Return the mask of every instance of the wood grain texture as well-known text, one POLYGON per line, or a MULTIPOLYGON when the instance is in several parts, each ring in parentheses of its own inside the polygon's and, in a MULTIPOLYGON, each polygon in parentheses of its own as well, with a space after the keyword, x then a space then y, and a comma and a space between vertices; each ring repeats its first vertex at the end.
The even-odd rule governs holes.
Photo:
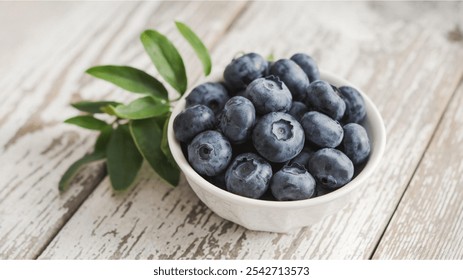
MULTIPOLYGON (((90 150, 95 140, 96 134, 61 123, 64 119, 78 113, 68 105, 72 101, 109 98, 124 101, 133 96, 110 85, 84 75, 85 69, 93 65, 104 64, 129 64, 152 72, 153 68, 139 41, 139 35, 144 29, 155 27, 162 32, 172 34, 177 31, 171 19, 183 20, 196 29, 203 24, 204 16, 216 10, 221 19, 208 21, 208 28, 202 29, 199 33, 209 45, 227 28, 230 21, 241 8, 244 3, 205 3, 201 4, 184 2, 166 3, 154 2, 150 3, 83 3, 76 6, 50 27, 40 40, 32 40, 22 59, 18 59, 6 77, 0 80, 0 127, 1 131, 0 146, 1 167, 0 174, 0 258, 36 258, 102 179, 105 174, 102 164, 92 165, 80 175, 68 192, 59 195, 57 185, 60 177, 71 163, 90 150)), ((177 35, 174 39, 187 58, 185 62, 188 68, 198 69, 192 77, 201 73, 200 65, 187 43, 177 35)))
POLYGON ((361 259, 370 257, 413 173, 463 72, 463 66, 454 62, 463 60, 461 41, 449 40, 448 36, 460 19, 458 15, 461 3, 327 3, 257 3, 250 5, 213 51, 214 70, 222 69, 238 51, 254 51, 266 55, 273 52, 277 58, 286 57, 297 51, 304 51, 313 55, 324 69, 345 77, 362 88, 378 106, 386 122, 388 141, 386 155, 376 174, 366 183, 361 195, 339 213, 317 224, 289 234, 279 234, 248 231, 215 215, 202 204, 185 183, 173 190, 164 185, 156 176, 143 173, 138 184, 125 196, 114 195, 109 189, 109 180, 104 180, 52 242, 40 257, 44 259, 81 258, 226 259, 361 259))
POLYGON ((427 151, 423 158, 388 227, 374 255, 374 259, 463 259, 463 148, 463 84, 461 84, 451 101, 427 151))
POLYGON ((85 153, 93 145, 94 135, 60 123, 71 114, 75 114, 67 105, 73 97, 79 95, 75 86, 79 81, 86 63, 90 64, 101 55, 95 48, 85 48, 93 44, 103 46, 114 41, 114 34, 120 32, 127 22, 127 17, 114 18, 118 13, 135 10, 133 5, 113 5, 97 4, 75 6, 64 13, 63 18, 45 29, 48 33, 42 33, 42 40, 31 40, 29 48, 24 47, 21 59, 16 60, 16 64, 12 65, 7 75, 0 82, 1 101, 0 124, 2 135, 0 139, 0 154, 2 165, 0 172, 1 181, 0 186, 0 258, 35 258, 105 175, 101 164, 93 165, 83 172, 70 191, 62 195, 57 192, 57 184, 61 175, 70 164, 85 153), (114 23, 106 34, 99 36, 100 40, 95 42, 94 37, 110 19, 114 23), (88 21, 81 22, 84 14, 88 21))

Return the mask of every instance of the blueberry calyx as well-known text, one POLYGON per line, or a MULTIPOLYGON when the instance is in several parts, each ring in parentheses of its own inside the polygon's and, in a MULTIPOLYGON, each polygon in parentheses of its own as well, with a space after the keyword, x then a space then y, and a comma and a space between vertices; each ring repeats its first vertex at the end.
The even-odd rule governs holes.
POLYGON ((213 149, 212 145, 205 143, 207 144, 202 144, 199 148, 199 152, 198 152, 201 159, 206 160, 210 158, 211 157, 211 153, 213 150, 213 149))
POLYGON ((285 141, 292 138, 293 136, 293 126, 289 121, 282 119, 280 119, 272 124, 272 132, 275 137, 279 140, 285 140, 285 141))
POLYGON ((245 180, 250 177, 250 175, 256 171, 257 169, 257 165, 252 158, 247 158, 245 157, 243 158, 237 162, 236 166, 233 167, 233 171, 236 176, 245 180))

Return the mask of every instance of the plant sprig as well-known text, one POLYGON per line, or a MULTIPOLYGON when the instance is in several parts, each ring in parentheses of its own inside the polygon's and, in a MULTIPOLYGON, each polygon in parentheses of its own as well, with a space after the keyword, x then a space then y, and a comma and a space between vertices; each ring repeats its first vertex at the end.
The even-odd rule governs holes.
MULTIPOLYGON (((64 122, 100 132, 92 153, 87 154, 72 164, 63 175, 59 183, 59 191, 66 191, 73 179, 83 167, 92 162, 105 160, 113 190, 125 190, 133 184, 144 160, 148 162, 151 167, 160 177, 173 186, 177 186, 179 182, 180 171, 171 154, 167 140, 167 126, 171 113, 172 104, 168 97, 168 91, 162 82, 142 70, 128 66, 104 65, 89 68, 86 73, 92 76, 109 82, 129 92, 142 95, 128 104, 111 101, 81 101, 70 105, 86 114, 68 119, 64 122), (110 122, 95 117, 99 114, 106 114, 110 116, 110 122)), ((145 50, 162 78, 183 97, 188 86, 188 81, 183 59, 175 46, 167 37, 155 30, 145 30, 140 37, 145 50)), ((212 65, 208 50, 196 34, 186 24, 179 22, 175 22, 176 26, 180 33, 192 47, 202 64, 206 76, 210 74, 212 65)))

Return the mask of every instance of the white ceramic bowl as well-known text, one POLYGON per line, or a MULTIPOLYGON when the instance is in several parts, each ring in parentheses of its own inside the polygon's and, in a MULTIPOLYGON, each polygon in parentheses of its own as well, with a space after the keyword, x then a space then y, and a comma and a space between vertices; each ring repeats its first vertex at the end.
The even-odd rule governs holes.
POLYGON ((349 183, 337 190, 319 197, 297 201, 270 201, 247 198, 223 190, 213 185, 196 173, 189 164, 183 153, 179 142, 175 139, 173 129, 173 120, 185 107, 185 95, 177 104, 173 111, 168 127, 168 136, 169 146, 175 159, 193 190, 200 199, 204 203, 214 212, 221 217, 231 221, 251 230, 275 232, 287 232, 316 223, 329 215, 336 213, 348 204, 361 189, 374 186, 363 184, 366 179, 371 176, 381 159, 385 148, 386 138, 386 132, 382 118, 372 101, 357 87, 343 79, 322 71, 321 78, 336 86, 348 85, 357 89, 361 93, 366 105, 367 117, 363 124, 367 131, 371 142, 371 153, 367 163, 362 171, 349 183))

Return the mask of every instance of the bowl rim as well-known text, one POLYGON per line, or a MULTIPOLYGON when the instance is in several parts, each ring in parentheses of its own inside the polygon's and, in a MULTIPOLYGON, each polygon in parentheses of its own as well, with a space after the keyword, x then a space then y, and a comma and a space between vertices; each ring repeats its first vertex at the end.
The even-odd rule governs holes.
POLYGON ((173 156, 178 165, 188 180, 192 180, 198 185, 217 196, 229 201, 233 201, 239 204, 282 209, 309 207, 333 201, 345 196, 357 188, 369 177, 379 164, 384 153, 386 144, 386 131, 383 120, 377 108, 370 98, 358 87, 344 79, 329 72, 324 71, 320 71, 321 78, 337 86, 349 86, 358 90, 363 98, 366 106, 368 120, 375 128, 369 132, 374 135, 375 143, 372 147, 372 152, 362 171, 351 181, 342 187, 336 190, 318 197, 294 201, 273 201, 250 198, 231 193, 216 186, 209 182, 196 172, 189 164, 182 151, 180 144, 175 138, 173 130, 173 121, 178 114, 184 109, 186 101, 185 100, 188 94, 183 95, 181 99, 176 103, 171 115, 168 125, 168 143, 173 156))

